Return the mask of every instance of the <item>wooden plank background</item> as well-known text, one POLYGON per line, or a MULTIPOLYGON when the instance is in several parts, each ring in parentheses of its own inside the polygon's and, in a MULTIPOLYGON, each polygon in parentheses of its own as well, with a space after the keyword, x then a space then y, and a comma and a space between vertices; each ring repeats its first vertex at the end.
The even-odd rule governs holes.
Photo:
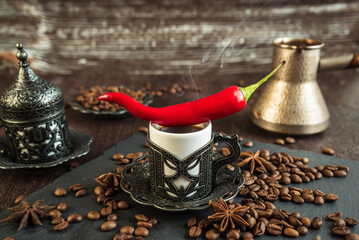
POLYGON ((272 48, 271 42, 278 37, 312 38, 324 41, 326 45, 323 51, 323 56, 332 56, 359 51, 359 0, 319 0, 315 1, 305 0, 240 0, 192 1, 188 0, 178 1, 166 0, 162 1, 142 0, 123 1, 115 0, 98 1, 94 0, 32 0, 26 1, 0 0, 0 53, 3 63, 2 68, 10 66, 17 60, 13 58, 15 50, 13 45, 20 40, 25 46, 31 57, 35 59, 32 66, 46 73, 69 74, 80 71, 111 72, 119 72, 132 75, 155 75, 184 74, 191 68, 194 75, 210 70, 218 71, 219 74, 236 74, 246 72, 257 72, 264 69, 268 69, 271 62, 272 48))

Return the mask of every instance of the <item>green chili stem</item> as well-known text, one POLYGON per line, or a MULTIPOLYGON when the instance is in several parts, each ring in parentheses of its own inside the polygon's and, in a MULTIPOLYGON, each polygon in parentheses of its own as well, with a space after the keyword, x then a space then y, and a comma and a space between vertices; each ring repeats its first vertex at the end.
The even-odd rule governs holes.
POLYGON ((265 82, 272 76, 285 64, 285 61, 282 61, 280 65, 278 66, 270 73, 262 79, 256 83, 249 86, 245 87, 244 88, 240 87, 239 88, 242 92, 245 98, 246 102, 247 102, 249 98, 256 89, 265 82))

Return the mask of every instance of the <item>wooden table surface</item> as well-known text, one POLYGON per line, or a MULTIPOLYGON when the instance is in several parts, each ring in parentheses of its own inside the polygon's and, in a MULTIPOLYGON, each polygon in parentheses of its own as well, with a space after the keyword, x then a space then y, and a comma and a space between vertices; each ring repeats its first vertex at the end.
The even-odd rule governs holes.
MULTIPOLYGON (((330 126, 327 130, 321 133, 309 136, 295 136, 297 142, 286 147, 306 150, 320 153, 323 147, 332 147, 336 152, 334 156, 359 161, 359 121, 359 70, 346 70, 318 74, 318 81, 331 114, 330 126)), ((101 155, 103 151, 111 147, 118 142, 128 138, 137 131, 140 126, 147 125, 147 122, 131 117, 123 119, 109 119, 90 116, 71 109, 67 104, 65 110, 69 126, 93 136, 93 142, 88 154, 73 161, 83 164, 101 155)), ((76 75, 62 76, 51 74, 38 74, 43 78, 56 84, 61 88, 66 102, 72 95, 76 94, 78 86, 92 86, 96 84, 110 85, 115 84, 122 84, 142 87, 145 82, 150 82, 153 89, 158 89, 162 86, 166 86, 181 81, 182 76, 119 76, 117 72, 97 73, 91 73, 81 72, 76 75)), ((68 170, 68 163, 48 169, 32 170, 0 170, 0 211, 12 206, 17 196, 21 194, 29 194, 52 182, 68 170)), ((237 114, 213 122, 214 131, 222 131, 228 133, 235 133, 247 138, 269 143, 273 143, 276 138, 286 136, 265 131, 254 125, 249 119, 248 115, 252 103, 257 99, 255 94, 245 109, 237 114)), ((228 86, 237 84, 239 80, 244 80, 247 85, 257 80, 267 73, 263 72, 250 74, 228 75, 223 76, 215 73, 205 74, 196 82, 204 89, 199 93, 200 97, 212 94, 228 86)), ((161 106, 190 100, 195 98, 195 93, 186 93, 182 96, 166 94, 160 97, 155 97, 153 106, 161 106)), ((2 72, 0 89, 2 93, 16 78, 8 72, 2 72)), ((269 71, 270 66, 262 71, 269 71)), ((1 136, 5 135, 2 130, 1 136)))

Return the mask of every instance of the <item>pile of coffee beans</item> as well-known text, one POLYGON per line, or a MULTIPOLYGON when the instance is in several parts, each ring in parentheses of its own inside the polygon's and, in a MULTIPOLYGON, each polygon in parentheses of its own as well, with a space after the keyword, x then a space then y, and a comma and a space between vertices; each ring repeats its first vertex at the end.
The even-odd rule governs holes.
POLYGON ((123 109, 123 107, 108 102, 102 101, 97 100, 98 96, 108 92, 119 92, 128 95, 133 98, 138 102, 142 103, 145 96, 146 96, 146 92, 140 89, 136 90, 122 86, 114 86, 102 87, 97 85, 87 89, 83 87, 80 87, 77 95, 76 100, 79 104, 85 108, 94 110, 95 111, 118 111, 123 109))
POLYGON ((285 185, 296 183, 308 183, 311 181, 318 180, 323 177, 345 177, 349 171, 349 168, 345 166, 333 166, 335 165, 317 166, 312 168, 307 165, 309 163, 309 159, 304 157, 293 157, 284 152, 270 154, 269 150, 263 149, 259 155, 271 163, 272 164, 266 166, 265 172, 262 168, 255 168, 255 174, 251 175, 249 171, 243 171, 242 173, 245 178, 245 184, 239 190, 239 195, 245 197, 256 199, 261 199, 272 202, 279 199, 283 201, 291 201, 297 204, 310 203, 321 205, 327 202, 332 202, 338 200, 338 196, 336 194, 326 193, 320 190, 303 189, 295 187, 285 187, 285 185))
POLYGON ((150 229, 152 229, 154 225, 158 223, 157 219, 153 218, 150 219, 146 216, 142 214, 137 214, 136 213, 135 218, 137 222, 135 227, 130 225, 122 226, 119 233, 118 233, 114 236, 113 240, 120 240, 129 239, 140 240, 146 237, 150 234, 150 229))
POLYGON ((342 213, 340 212, 335 212, 327 215, 327 219, 334 222, 332 224, 332 229, 331 229, 333 234, 339 236, 347 236, 346 239, 359 239, 359 236, 356 234, 351 234, 349 227, 353 227, 357 225, 359 223, 356 219, 349 217, 342 219, 342 213))
POLYGON ((154 96, 161 96, 165 93, 172 94, 172 95, 177 94, 181 94, 185 91, 193 91, 200 92, 203 90, 201 86, 195 86, 191 87, 191 86, 185 83, 179 84, 181 83, 174 83, 167 87, 168 86, 163 86, 159 89, 157 90, 153 88, 150 82, 146 82, 144 89, 144 90, 148 91, 154 96))
POLYGON ((59 204, 58 204, 56 209, 50 211, 49 213, 51 216, 51 224, 54 225, 53 230, 56 231, 62 231, 66 229, 69 225, 69 223, 77 223, 82 221, 82 215, 78 214, 70 214, 66 220, 63 216, 62 218, 62 213, 66 211, 68 207, 67 203, 63 202, 59 204))
POLYGON ((203 235, 209 240, 214 240, 219 238, 221 234, 225 234, 226 238, 236 240, 242 236, 242 239, 252 239, 263 235, 266 233, 273 236, 283 235, 294 238, 308 233, 309 229, 313 229, 315 230, 321 228, 323 222, 320 217, 315 217, 311 220, 308 218, 303 216, 298 212, 289 213, 288 211, 281 209, 278 210, 272 202, 266 201, 259 201, 247 198, 242 200, 241 203, 233 203, 233 199, 229 203, 229 209, 233 209, 240 206, 248 206, 249 210, 239 213, 241 217, 250 225, 246 226, 241 224, 237 225, 237 228, 231 229, 221 233, 218 223, 210 221, 206 218, 199 221, 194 216, 187 221, 187 225, 189 229, 188 234, 189 238, 197 238, 203 235))

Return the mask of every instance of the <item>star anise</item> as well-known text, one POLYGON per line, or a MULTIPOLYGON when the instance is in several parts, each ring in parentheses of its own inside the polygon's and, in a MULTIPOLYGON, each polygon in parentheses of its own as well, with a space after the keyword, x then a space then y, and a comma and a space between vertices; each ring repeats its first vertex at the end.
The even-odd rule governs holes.
POLYGON ((215 213, 207 218, 214 222, 220 222, 219 230, 220 232, 224 232, 228 227, 232 228, 236 228, 236 224, 239 225, 243 225, 248 226, 249 224, 241 217, 241 213, 246 212, 246 210, 250 208, 246 206, 239 206, 232 209, 227 204, 221 197, 218 202, 214 202, 210 201, 209 203, 210 209, 215 213))
POLYGON ((40 218, 48 218, 52 216, 48 213, 48 212, 56 207, 55 206, 43 205, 44 200, 37 200, 31 207, 27 202, 23 201, 22 202, 22 206, 16 206, 8 209, 13 212, 10 216, 0 221, 1 222, 19 222, 20 220, 20 225, 18 229, 18 231, 28 226, 29 218, 30 218, 33 224, 36 225, 42 225, 40 218))
POLYGON ((242 168, 249 163, 250 163, 250 173, 252 174, 255 168, 256 164, 265 172, 267 172, 267 170, 265 166, 263 165, 270 165, 270 162, 266 161, 264 158, 259 156, 260 152, 259 149, 254 155, 252 151, 243 152, 240 154, 240 158, 245 159, 240 162, 236 164, 242 168))
POLYGON ((114 188, 114 190, 119 191, 120 189, 120 182, 122 177, 121 174, 115 173, 105 173, 107 174, 103 174, 96 178, 95 179, 98 183, 107 188, 114 188))

